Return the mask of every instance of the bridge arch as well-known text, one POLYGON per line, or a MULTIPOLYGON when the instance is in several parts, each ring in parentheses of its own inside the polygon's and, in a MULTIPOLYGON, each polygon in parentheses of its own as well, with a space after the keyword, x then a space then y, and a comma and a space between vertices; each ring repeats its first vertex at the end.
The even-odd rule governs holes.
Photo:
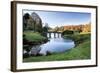
POLYGON ((61 36, 61 32, 48 32, 47 35, 48 38, 60 38, 61 36))

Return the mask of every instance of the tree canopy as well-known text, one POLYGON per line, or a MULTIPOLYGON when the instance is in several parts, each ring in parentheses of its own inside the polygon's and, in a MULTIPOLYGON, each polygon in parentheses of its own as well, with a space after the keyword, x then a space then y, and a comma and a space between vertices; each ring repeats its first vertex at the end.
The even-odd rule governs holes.
POLYGON ((42 32, 42 21, 38 14, 34 12, 30 15, 29 13, 25 13, 23 16, 23 29, 26 30, 32 30, 38 32, 42 32))

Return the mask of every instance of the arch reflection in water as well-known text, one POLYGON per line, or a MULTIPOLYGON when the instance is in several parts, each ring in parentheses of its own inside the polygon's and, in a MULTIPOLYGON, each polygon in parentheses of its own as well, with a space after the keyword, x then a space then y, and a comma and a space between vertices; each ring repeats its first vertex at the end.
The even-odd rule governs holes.
POLYGON ((41 48, 40 52, 38 53, 45 55, 47 54, 47 52, 53 53, 57 53, 64 52, 74 47, 75 46, 74 41, 67 39, 69 40, 66 40, 62 38, 51 38, 50 41, 45 44, 44 44, 40 46, 41 48))
MULTIPOLYGON (((39 45, 37 45, 39 48, 40 49, 39 54, 46 55, 47 53, 48 52, 53 53, 57 53, 64 52, 74 47, 75 45, 74 41, 73 41, 69 39, 64 39, 62 38, 60 33, 57 33, 55 36, 55 33, 48 33, 47 36, 48 37, 50 41, 47 42, 47 43, 39 45)), ((33 46, 31 50, 31 51, 35 49, 32 49, 36 47, 33 46)), ((36 50, 37 50, 37 49, 36 48, 36 50)))

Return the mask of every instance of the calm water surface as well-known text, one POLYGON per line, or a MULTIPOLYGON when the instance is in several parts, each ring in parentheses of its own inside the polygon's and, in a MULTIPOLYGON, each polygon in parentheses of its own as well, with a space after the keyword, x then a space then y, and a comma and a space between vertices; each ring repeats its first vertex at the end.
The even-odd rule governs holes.
POLYGON ((58 38, 51 38, 50 41, 42 45, 40 45, 41 51, 40 49, 40 53, 45 55, 47 51, 52 52, 50 53, 55 53, 53 52, 58 53, 63 52, 68 50, 74 47, 75 46, 74 41, 68 39, 58 38))
POLYGON ((47 53, 48 52, 53 53, 57 53, 64 52, 74 47, 75 45, 74 41, 73 41, 69 39, 63 39, 61 36, 61 34, 58 38, 56 34, 56 38, 54 38, 54 34, 51 34, 51 38, 48 39, 51 40, 46 43, 41 45, 33 46, 31 50, 31 52, 36 53, 39 51, 40 54, 46 55, 47 53))

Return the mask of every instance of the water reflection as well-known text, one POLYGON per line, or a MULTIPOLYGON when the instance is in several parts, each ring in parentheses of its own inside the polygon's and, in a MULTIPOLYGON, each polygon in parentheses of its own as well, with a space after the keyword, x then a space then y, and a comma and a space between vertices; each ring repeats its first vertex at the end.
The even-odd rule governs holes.
POLYGON ((40 52, 38 53, 45 55, 46 55, 46 54, 49 50, 50 53, 54 53, 55 52, 56 53, 63 52, 74 47, 75 46, 74 41, 68 39, 68 40, 61 38, 51 38, 53 39, 49 39, 51 40, 45 44, 44 44, 40 46, 41 48, 40 52))
POLYGON ((65 39, 61 38, 61 34, 60 33, 58 38, 57 35, 58 37, 57 33, 54 37, 54 33, 50 33, 52 34, 47 34, 47 36, 48 36, 50 41, 47 42, 47 43, 40 45, 33 46, 30 51, 29 54, 34 55, 40 54, 43 55, 47 55, 47 53, 57 53, 64 52, 74 47, 75 46, 74 41, 73 41, 69 39, 65 39), (49 37, 50 35, 51 37, 52 38, 49 37), (56 38, 55 39, 55 37, 56 37, 56 38))

